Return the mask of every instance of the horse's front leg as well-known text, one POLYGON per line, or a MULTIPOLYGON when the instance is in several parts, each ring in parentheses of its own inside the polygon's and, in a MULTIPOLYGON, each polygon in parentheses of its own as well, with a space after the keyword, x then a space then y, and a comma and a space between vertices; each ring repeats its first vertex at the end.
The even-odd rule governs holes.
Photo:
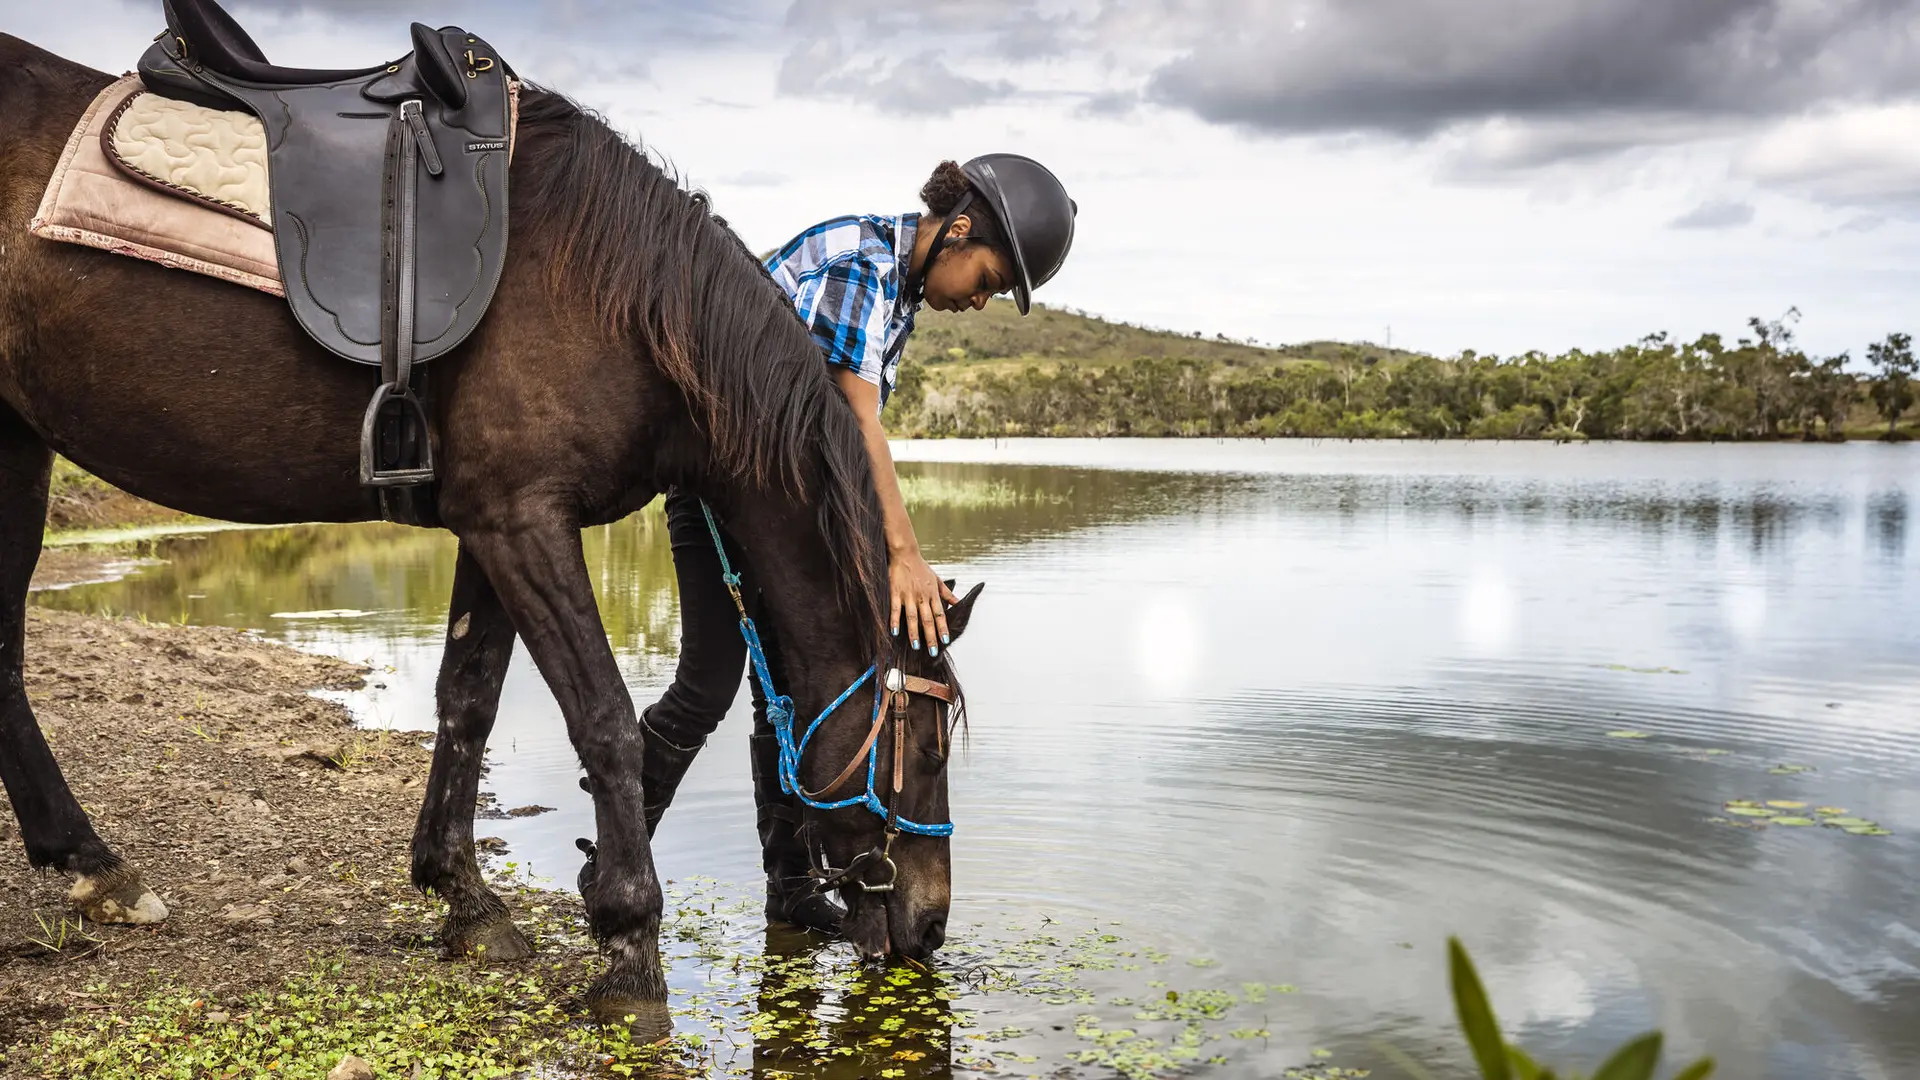
POLYGON ((437 686, 438 728, 430 775, 412 846, 412 880, 417 888, 437 894, 448 902, 448 916, 440 931, 441 946, 449 955, 471 955, 484 960, 515 960, 533 954, 531 943, 513 924, 507 907, 483 882, 473 848, 473 820, 487 739, 494 723, 516 636, 514 626, 487 576, 463 544, 457 558, 449 615, 449 629, 437 686))
POLYGON ((460 530, 463 550, 471 552, 495 589, 562 710, 570 739, 586 771, 594 803, 598 845, 595 881, 583 892, 591 929, 608 953, 609 967, 587 991, 587 1003, 597 1020, 630 1023, 636 1036, 651 1039, 672 1031, 658 939, 664 897, 651 858, 641 778, 644 750, 642 732, 602 624, 582 554, 579 528, 556 513, 491 519, 480 529, 460 530))

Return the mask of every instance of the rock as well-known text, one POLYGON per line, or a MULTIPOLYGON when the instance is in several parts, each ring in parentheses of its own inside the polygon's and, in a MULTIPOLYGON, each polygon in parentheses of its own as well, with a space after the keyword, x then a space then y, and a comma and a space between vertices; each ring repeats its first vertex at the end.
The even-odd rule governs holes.
POLYGON ((300 856, 296 856, 288 861, 285 870, 290 875, 305 875, 310 871, 310 865, 308 860, 300 856))
POLYGON ((507 810, 507 816, 515 818, 536 816, 548 812, 552 812, 555 808, 533 804, 507 810))
POLYGON ((230 1016, 227 1012, 219 1010, 215 1010, 207 1013, 204 1018, 207 1023, 223 1023, 229 1020, 230 1016))
POLYGON ((258 884, 264 889, 279 889, 290 881, 289 875, 277 873, 261 879, 258 884))
POLYGON ((322 743, 293 748, 282 753, 281 758, 285 764, 317 764, 325 768, 340 769, 346 756, 344 744, 334 743, 322 743))
POLYGON ((239 923, 259 922, 270 918, 270 913, 266 905, 251 903, 230 903, 220 911, 218 917, 228 922, 239 923))
POLYGON ((489 836, 475 840, 474 845, 477 851, 488 854, 504 854, 508 849, 508 844, 503 838, 489 836))
POLYGON ((355 1055, 349 1054, 342 1058, 338 1064, 327 1074, 326 1080, 373 1080, 374 1075, 369 1064, 355 1055))

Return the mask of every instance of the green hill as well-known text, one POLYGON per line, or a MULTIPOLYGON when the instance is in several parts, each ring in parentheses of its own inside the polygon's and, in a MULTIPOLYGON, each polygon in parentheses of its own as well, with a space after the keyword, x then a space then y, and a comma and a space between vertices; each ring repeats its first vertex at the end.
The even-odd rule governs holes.
POLYGON ((916 316, 915 332, 908 345, 907 358, 929 366, 948 364, 1019 368, 1027 364, 1066 361, 1105 366, 1147 359, 1199 362, 1211 367, 1240 368, 1268 367, 1304 360, 1332 361, 1356 353, 1381 361, 1404 360, 1419 355, 1402 350, 1320 341, 1274 348, 1217 336, 1186 335, 1106 320, 1075 311, 1034 304, 1028 317, 1021 317, 1012 300, 995 299, 979 312, 946 313, 925 309, 916 316))
POLYGON ((1899 438, 1898 422, 1912 402, 1911 338, 1897 333, 1871 347, 1875 377, 1849 371, 1847 356, 1810 357, 1794 343, 1794 311, 1781 320, 1750 319, 1745 333, 1730 337, 1710 333, 1686 343, 1660 333, 1609 350, 1440 357, 1368 344, 1320 341, 1281 346, 1149 329, 1040 305, 1024 318, 1004 299, 978 312, 921 312, 885 420, 896 436, 1305 436, 1309 437, 1726 439, 1833 438, 1870 433, 1899 438))

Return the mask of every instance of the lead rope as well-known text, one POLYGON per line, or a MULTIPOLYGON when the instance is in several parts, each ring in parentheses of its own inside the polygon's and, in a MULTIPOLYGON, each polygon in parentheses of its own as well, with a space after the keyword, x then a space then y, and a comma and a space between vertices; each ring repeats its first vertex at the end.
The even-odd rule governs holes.
POLYGON ((809 724, 797 741, 794 734, 794 708, 792 699, 776 691, 757 628, 745 609, 741 588, 741 575, 733 570, 710 506, 703 499, 700 504, 722 568, 722 577, 739 616, 739 624, 779 747, 778 775, 783 793, 798 797, 805 805, 825 811, 860 805, 887 821, 887 851, 891 848, 892 834, 902 831, 924 836, 941 837, 952 836, 953 823, 920 824, 899 816, 896 808, 903 785, 905 714, 907 691, 888 686, 885 694, 878 685, 874 693, 873 736, 884 718, 883 703, 888 696, 896 696, 896 744, 891 805, 881 802, 876 791, 878 739, 870 736, 866 749, 867 762, 865 791, 860 795, 829 802, 815 798, 836 788, 838 781, 819 792, 807 792, 798 779, 802 752, 820 725, 878 672, 878 664, 871 665, 809 724))

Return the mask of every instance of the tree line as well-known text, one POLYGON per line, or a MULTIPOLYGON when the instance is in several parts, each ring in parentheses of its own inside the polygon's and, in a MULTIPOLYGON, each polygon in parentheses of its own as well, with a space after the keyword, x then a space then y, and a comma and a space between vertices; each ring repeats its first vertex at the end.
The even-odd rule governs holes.
POLYGON ((1100 365, 1066 360, 1029 363, 1022 368, 911 358, 903 364, 887 417, 896 434, 932 436, 1193 436, 1696 440, 1839 439, 1862 412, 1886 424, 1884 438, 1902 437, 1897 424, 1915 402, 1916 365, 1910 334, 1893 333, 1866 349, 1867 374, 1853 373, 1848 353, 1815 359, 1795 344, 1791 311, 1780 320, 1749 319, 1749 333, 1730 343, 1716 333, 1682 343, 1658 333, 1616 350, 1502 357, 1474 353, 1381 362, 1363 347, 1347 347, 1331 360, 1245 367, 1163 356, 1100 365))

